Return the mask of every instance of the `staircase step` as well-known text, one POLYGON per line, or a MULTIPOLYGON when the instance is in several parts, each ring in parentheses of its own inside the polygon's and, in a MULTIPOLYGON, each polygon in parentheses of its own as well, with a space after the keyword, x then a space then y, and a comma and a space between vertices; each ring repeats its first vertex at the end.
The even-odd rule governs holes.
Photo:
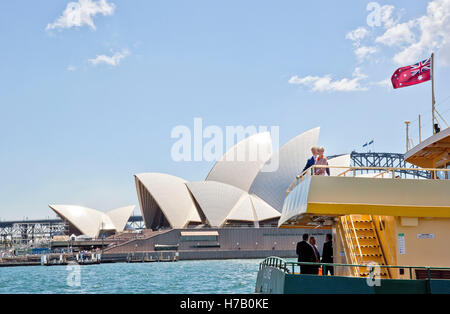
POLYGON ((369 256, 373 256, 373 254, 380 255, 381 257, 382 253, 379 249, 380 248, 365 247, 361 247, 361 253, 364 255, 369 256))
POLYGON ((373 231, 373 228, 354 228, 356 232, 357 231, 373 231))
MULTIPOLYGON (((359 245, 360 245, 362 249, 373 250, 377 250, 380 248, 378 247, 372 247, 378 245, 378 242, 374 239, 360 238, 358 239, 359 245)), ((357 249, 356 245, 355 248, 356 249, 357 249)), ((377 252, 378 254, 378 251, 377 252)))
POLYGON ((372 230, 356 230, 351 232, 354 234, 351 236, 355 237, 359 237, 357 238, 364 237, 374 237, 374 239, 376 235, 374 231, 372 230))
POLYGON ((354 220, 371 220, 371 216, 369 215, 350 215, 350 217, 354 220))
POLYGON ((374 239, 375 241, 376 237, 372 236, 360 236, 357 238, 362 239, 374 239))
MULTIPOLYGON (((382 257, 382 254, 372 253, 368 253, 370 254, 361 254, 361 256, 366 257, 382 257)), ((358 255, 360 255, 359 253, 358 255)))
POLYGON ((362 256, 358 254, 363 260, 363 264, 370 263, 375 263, 379 265, 383 265, 383 257, 381 256, 374 256, 370 254, 366 255, 363 254, 362 256))

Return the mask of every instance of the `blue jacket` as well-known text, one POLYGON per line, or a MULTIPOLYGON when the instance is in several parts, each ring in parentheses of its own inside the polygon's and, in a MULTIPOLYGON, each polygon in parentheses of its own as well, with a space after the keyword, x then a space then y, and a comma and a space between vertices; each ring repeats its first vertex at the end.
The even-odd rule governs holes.
POLYGON ((315 157, 313 156, 307 161, 306 165, 302 171, 302 173, 309 168, 315 164, 315 157))

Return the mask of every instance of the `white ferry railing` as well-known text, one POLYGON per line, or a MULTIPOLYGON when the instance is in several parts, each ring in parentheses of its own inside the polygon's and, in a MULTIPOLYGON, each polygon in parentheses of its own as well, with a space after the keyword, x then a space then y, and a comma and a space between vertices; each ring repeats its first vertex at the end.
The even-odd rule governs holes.
POLYGON ((352 177, 356 177, 358 172, 368 171, 373 171, 373 178, 378 178, 381 176, 383 179, 385 175, 391 174, 390 179, 404 179, 395 173, 403 174, 409 171, 416 171, 429 172, 431 175, 429 180, 441 180, 450 179, 450 169, 440 168, 410 168, 388 167, 353 167, 341 166, 319 165, 314 165, 309 168, 298 175, 296 177, 289 186, 286 192, 286 196, 300 183, 309 178, 313 176, 324 176, 316 173, 316 169, 342 169, 344 170, 335 176, 342 177, 347 177, 347 174, 351 173, 352 177), (441 174, 443 174, 443 178, 441 178, 441 174))

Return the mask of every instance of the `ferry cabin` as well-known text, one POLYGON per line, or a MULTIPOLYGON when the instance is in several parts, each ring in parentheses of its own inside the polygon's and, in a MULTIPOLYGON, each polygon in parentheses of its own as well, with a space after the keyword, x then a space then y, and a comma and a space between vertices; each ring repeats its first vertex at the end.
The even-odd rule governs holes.
MULTIPOLYGON (((404 174, 415 170, 403 168, 377 168, 335 167, 333 176, 316 176, 310 169, 298 176, 288 190, 279 224, 279 228, 296 228, 329 227, 333 235, 334 263, 364 265, 371 263, 386 265, 450 267, 450 175, 450 127, 427 139, 406 153, 405 161, 420 167, 421 172, 427 174, 429 180, 404 174), (366 173, 361 175, 363 169, 366 173)), ((426 275, 419 269, 383 268, 378 275, 383 279, 419 279, 426 275)), ((368 276, 366 268, 356 267, 335 267, 335 275, 358 277, 368 276)), ((431 275, 436 278, 450 279, 449 270, 435 270, 431 275)))

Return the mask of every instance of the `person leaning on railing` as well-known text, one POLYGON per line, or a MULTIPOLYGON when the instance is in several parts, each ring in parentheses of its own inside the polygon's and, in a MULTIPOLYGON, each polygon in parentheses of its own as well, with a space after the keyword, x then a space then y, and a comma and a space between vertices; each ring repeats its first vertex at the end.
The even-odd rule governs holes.
POLYGON ((302 171, 302 174, 306 170, 314 165, 317 157, 318 155, 318 148, 314 146, 311 148, 311 152, 313 156, 309 159, 308 159, 306 164, 302 171))
MULTIPOLYGON (((318 151, 318 156, 315 162, 315 165, 328 166, 328 162, 326 157, 324 155, 324 151, 325 151, 324 147, 319 147, 317 151, 318 151)), ((325 168, 319 167, 321 168, 315 168, 315 175, 325 175, 325 173, 329 176, 330 176, 330 172, 329 168, 325 168)))

